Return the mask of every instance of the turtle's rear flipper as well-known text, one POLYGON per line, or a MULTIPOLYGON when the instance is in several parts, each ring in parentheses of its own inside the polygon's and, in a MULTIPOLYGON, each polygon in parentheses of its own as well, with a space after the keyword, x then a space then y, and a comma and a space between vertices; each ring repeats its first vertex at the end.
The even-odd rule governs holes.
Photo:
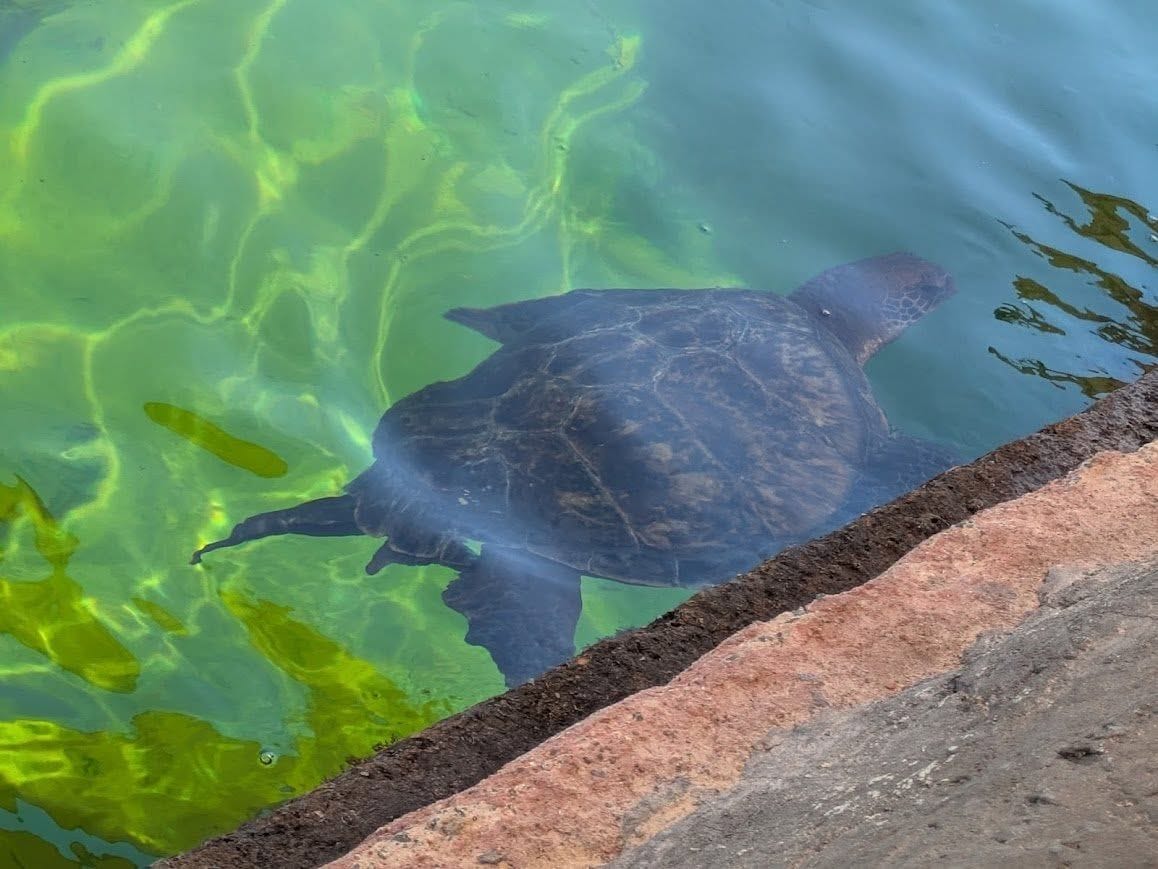
POLYGON ((198 564, 205 553, 269 536, 288 534, 298 534, 312 536, 355 536, 363 533, 355 521, 355 500, 349 494, 310 501, 291 508, 259 514, 248 518, 237 524, 227 538, 207 544, 194 552, 190 563, 198 564))
POLYGON ((504 677, 508 687, 514 687, 571 658, 574 653, 574 633, 581 609, 580 575, 573 569, 518 551, 486 545, 477 560, 462 571, 443 593, 444 602, 468 619, 467 642, 487 649, 504 677))
POLYGON ((891 436, 881 442, 869 457, 866 466, 857 480, 846 507, 844 520, 847 521, 893 500, 961 462, 962 456, 947 446, 894 432, 891 436))

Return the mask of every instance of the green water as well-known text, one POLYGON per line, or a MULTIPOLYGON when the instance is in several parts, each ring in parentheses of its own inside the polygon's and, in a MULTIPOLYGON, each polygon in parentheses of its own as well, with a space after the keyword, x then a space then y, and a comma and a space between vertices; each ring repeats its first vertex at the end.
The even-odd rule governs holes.
MULTIPOLYGON (((0 865, 119 867, 187 848, 336 773, 344 762, 503 689, 486 651, 464 643, 465 621, 440 601, 449 570, 392 566, 370 579, 361 570, 376 544, 367 539, 274 538, 188 565, 189 552, 247 515, 330 494, 368 463, 370 430, 390 402, 432 381, 460 376, 494 348, 486 339, 440 318, 444 309, 542 296, 579 286, 756 286, 784 292, 830 264, 906 248, 953 271, 960 294, 869 363, 869 375, 893 424, 975 455, 1085 406, 1091 397, 1134 376, 1158 354, 1156 182, 1158 71, 1151 44, 1158 13, 1151 3, 973 4, 802 2, 399 3, 392 0, 97 0, 81 3, 0 0, 0 768, 0 865)), ((577 644, 649 619, 679 602, 680 592, 587 581, 577 644)))

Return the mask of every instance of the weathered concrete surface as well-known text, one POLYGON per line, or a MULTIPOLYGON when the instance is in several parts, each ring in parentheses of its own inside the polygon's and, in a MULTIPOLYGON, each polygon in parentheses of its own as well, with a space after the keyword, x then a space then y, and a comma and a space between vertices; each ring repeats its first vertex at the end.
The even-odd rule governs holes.
POLYGON ((917 490, 823 538, 785 552, 734 581, 704 591, 648 627, 602 640, 578 658, 515 690, 452 717, 411 738, 393 744, 324 785, 191 852, 162 863, 185 869, 264 867, 313 867, 346 851, 384 823, 472 785, 547 738, 600 709, 639 690, 664 683, 737 630, 809 602, 819 593, 833 594, 852 588, 880 574, 919 542, 982 509, 1021 495, 1065 474, 1101 449, 1134 450, 1158 436, 1158 373, 1154 371, 1076 415, 934 479, 917 490))
POLYGON ((828 713, 787 734, 774 730, 750 761, 737 787, 614 863, 615 867, 845 867, 857 865, 900 866, 1158 866, 1158 562, 1110 568, 1092 575, 1063 569, 1051 571, 1041 608, 1010 635, 983 638, 968 652, 966 666, 946 676, 925 681, 893 698, 852 712, 828 713))
POLYGON ((1015 501, 1000 504, 922 543, 878 578, 848 593, 824 598, 802 611, 751 625, 710 652, 665 687, 649 689, 596 714, 550 740, 472 788, 392 822, 332 867, 452 866, 485 863, 516 866, 585 866, 603 863, 689 814, 700 802, 734 786, 754 750, 766 740, 770 726, 786 731, 825 710, 865 705, 957 667, 962 654, 982 632, 1012 628, 1037 608, 1039 588, 1051 567, 1083 568, 1158 557, 1158 443, 1133 453, 1100 453, 1072 474, 1015 501))

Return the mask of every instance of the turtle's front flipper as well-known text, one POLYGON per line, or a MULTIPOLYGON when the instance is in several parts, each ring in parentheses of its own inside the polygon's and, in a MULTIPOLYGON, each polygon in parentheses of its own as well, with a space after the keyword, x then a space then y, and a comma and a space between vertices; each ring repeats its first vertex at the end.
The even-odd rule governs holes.
POLYGON ((467 642, 487 649, 504 677, 508 687, 514 687, 569 659, 574 653, 574 633, 581 609, 580 575, 572 569, 523 552, 486 545, 478 559, 460 572, 443 593, 444 602, 468 619, 467 642))
POLYGON ((889 502, 915 488, 937 475, 960 463, 962 457, 949 447, 894 432, 880 443, 869 456, 866 465, 855 484, 845 511, 845 521, 889 502))
POLYGON ((199 564, 204 553, 273 535, 296 534, 315 536, 352 536, 364 533, 355 521, 355 500, 349 494, 310 501, 291 508, 259 514, 248 518, 237 524, 227 538, 207 544, 196 551, 191 558, 191 564, 199 564))

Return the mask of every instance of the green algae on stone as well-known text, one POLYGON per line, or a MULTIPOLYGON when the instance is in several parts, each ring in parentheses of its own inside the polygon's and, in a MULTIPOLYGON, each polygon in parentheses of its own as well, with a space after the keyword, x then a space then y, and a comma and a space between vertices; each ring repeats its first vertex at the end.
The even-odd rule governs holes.
MULTIPOLYGON (((0 485, 0 527, 12 524, 22 517, 31 522, 34 535, 34 546, 39 555, 54 568, 63 570, 78 545, 75 537, 60 530, 56 522, 36 492, 24 479, 17 477, 15 486, 0 485)), ((0 540, 0 562, 4 557, 6 548, 0 540)))
POLYGON ((233 436, 214 424, 192 412, 172 405, 159 402, 145 402, 144 412, 151 420, 228 463, 262 477, 270 478, 284 476, 288 469, 287 463, 273 452, 259 445, 233 436))
POLYGON ((135 689, 141 668, 138 660, 97 617, 80 585, 64 571, 77 546, 76 538, 59 529, 56 522, 31 486, 19 477, 15 486, 0 486, 0 564, 9 552, 18 552, 21 546, 20 533, 22 524, 31 523, 34 549, 47 564, 47 576, 34 582, 0 574, 0 634, 9 634, 26 647, 42 654, 63 669, 80 677, 95 687, 114 692, 127 693, 135 689))
POLYGON ((188 633, 186 626, 175 616, 159 604, 141 597, 133 597, 132 601, 133 605, 150 618, 167 633, 183 635, 188 633))
POLYGON ((59 571, 38 582, 16 581, 0 576, 0 634, 9 634, 23 645, 44 655, 62 669, 78 676, 94 687, 117 693, 128 693, 135 690, 141 667, 138 660, 91 611, 86 595, 80 585, 70 577, 59 571))
POLYGON ((310 763, 321 778, 338 772, 347 758, 369 754, 377 743, 402 738, 429 725, 453 711, 440 702, 413 703, 405 692, 370 663, 357 658, 333 640, 290 615, 291 609, 265 600, 254 601, 233 591, 222 591, 222 601, 245 627, 253 644, 264 658, 310 690, 309 710, 305 717, 315 736, 297 747, 302 761, 310 763))
POLYGON ((243 622, 255 647, 288 678, 307 687, 306 732, 272 757, 257 739, 224 735, 214 724, 184 713, 152 710, 134 715, 128 732, 76 730, 48 720, 0 721, 0 806, 15 812, 18 798, 41 808, 65 829, 79 828, 110 841, 128 840, 143 851, 160 855, 181 851, 228 830, 268 806, 305 791, 341 770, 348 757, 369 755, 376 744, 407 736, 449 713, 439 702, 412 703, 404 692, 375 668, 288 614, 290 609, 227 591, 222 596, 227 608, 243 622))

